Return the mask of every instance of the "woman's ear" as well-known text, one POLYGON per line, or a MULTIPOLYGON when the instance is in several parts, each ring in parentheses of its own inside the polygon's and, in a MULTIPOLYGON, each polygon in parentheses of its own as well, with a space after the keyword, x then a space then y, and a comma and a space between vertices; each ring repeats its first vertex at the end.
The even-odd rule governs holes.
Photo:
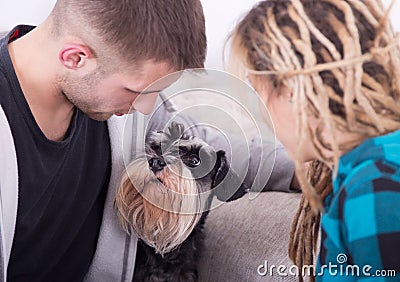
POLYGON ((64 45, 59 53, 59 59, 63 66, 70 70, 80 70, 78 71, 84 70, 87 72, 93 71, 96 67, 96 60, 94 55, 91 49, 87 45, 81 44, 69 43, 64 45))

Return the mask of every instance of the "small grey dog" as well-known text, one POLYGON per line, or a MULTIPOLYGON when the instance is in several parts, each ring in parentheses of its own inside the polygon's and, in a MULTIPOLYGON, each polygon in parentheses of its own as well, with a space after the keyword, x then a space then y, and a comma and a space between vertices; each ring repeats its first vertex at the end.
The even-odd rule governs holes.
POLYGON ((145 156, 137 158, 129 165, 118 189, 116 199, 116 207, 118 216, 124 230, 130 234, 135 234, 139 239, 135 269, 134 281, 196 281, 198 276, 197 269, 197 261, 203 245, 204 236, 201 232, 214 194, 221 201, 231 201, 242 197, 248 190, 239 178, 237 174, 232 171, 224 151, 215 151, 212 147, 199 138, 185 134, 184 125, 173 122, 169 127, 167 132, 153 132, 146 141, 145 156))

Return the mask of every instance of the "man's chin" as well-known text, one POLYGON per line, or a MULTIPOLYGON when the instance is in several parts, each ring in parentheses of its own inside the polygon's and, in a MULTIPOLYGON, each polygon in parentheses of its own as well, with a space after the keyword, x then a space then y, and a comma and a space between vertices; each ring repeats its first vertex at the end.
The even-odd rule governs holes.
POLYGON ((111 118, 113 114, 107 113, 95 113, 91 112, 93 113, 85 113, 88 117, 96 121, 97 121, 101 122, 106 121, 110 118, 111 118))

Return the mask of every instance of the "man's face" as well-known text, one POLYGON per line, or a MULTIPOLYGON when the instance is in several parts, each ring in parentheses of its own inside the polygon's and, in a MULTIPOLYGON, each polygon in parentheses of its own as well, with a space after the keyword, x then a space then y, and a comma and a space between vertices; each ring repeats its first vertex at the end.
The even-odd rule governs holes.
POLYGON ((122 115, 134 111, 138 111, 144 114, 149 114, 152 110, 160 90, 162 90, 170 85, 174 80, 173 76, 159 81, 159 79, 175 71, 167 63, 163 62, 156 63, 148 61, 141 65, 140 70, 122 71, 110 74, 105 74, 97 70, 82 77, 70 76, 63 78, 61 82, 61 88, 66 98, 74 105, 94 120, 103 121, 107 120, 113 115, 122 115), (140 94, 144 89, 147 94, 140 94), (156 81, 154 85, 151 85, 156 81))

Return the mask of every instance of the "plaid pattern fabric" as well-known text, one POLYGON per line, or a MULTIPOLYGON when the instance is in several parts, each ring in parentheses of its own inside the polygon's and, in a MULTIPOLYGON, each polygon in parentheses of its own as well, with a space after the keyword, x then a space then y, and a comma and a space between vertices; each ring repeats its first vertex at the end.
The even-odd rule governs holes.
POLYGON ((325 200, 325 211, 321 220, 321 247, 316 270, 316 281, 400 281, 400 130, 386 135, 369 139, 340 158, 337 176, 334 180, 333 193, 325 200))

